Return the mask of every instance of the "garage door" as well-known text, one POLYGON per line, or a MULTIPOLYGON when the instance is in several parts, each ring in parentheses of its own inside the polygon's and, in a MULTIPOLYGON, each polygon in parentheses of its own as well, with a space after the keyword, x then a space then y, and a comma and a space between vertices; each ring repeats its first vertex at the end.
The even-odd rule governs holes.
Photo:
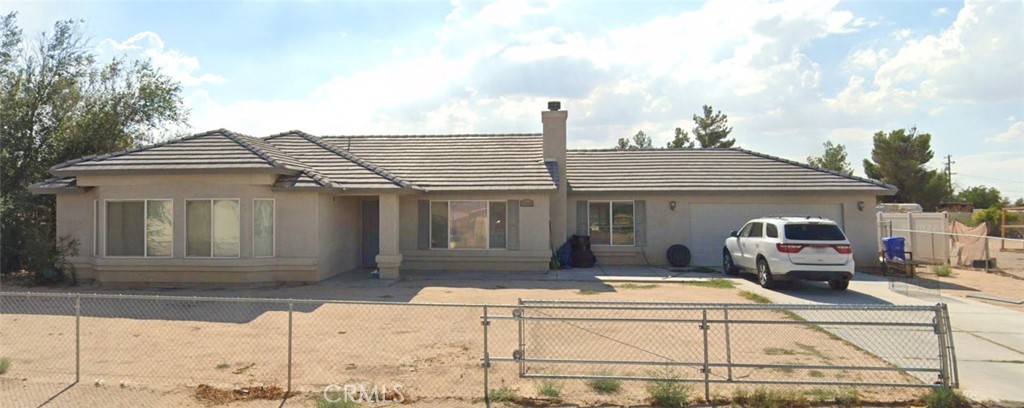
POLYGON ((721 263, 721 251, 725 239, 731 230, 739 230, 749 219, 775 214, 802 214, 822 216, 833 220, 843 226, 841 204, 696 204, 691 207, 690 247, 693 257, 692 265, 716 266, 721 263))

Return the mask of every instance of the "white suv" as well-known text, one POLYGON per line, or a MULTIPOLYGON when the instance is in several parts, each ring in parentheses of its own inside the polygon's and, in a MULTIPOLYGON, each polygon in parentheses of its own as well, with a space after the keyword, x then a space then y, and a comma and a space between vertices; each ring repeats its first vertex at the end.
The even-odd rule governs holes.
POLYGON ((726 274, 734 275, 741 271, 757 273, 759 285, 766 288, 773 288, 777 281, 799 280, 827 281, 833 290, 846 290, 854 274, 854 263, 852 246, 838 225, 832 220, 811 216, 770 216, 749 221, 740 231, 732 231, 723 248, 723 269, 726 274))

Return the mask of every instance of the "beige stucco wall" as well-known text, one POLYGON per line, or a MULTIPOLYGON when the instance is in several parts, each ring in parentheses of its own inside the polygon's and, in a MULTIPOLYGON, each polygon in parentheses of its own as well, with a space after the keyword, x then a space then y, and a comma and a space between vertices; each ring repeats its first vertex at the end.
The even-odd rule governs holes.
POLYGON ((318 219, 319 194, 308 192, 274 193, 270 187, 273 175, 227 175, 83 176, 78 178, 79 185, 95 187, 83 194, 61 194, 57 195, 58 235, 71 235, 81 242, 80 255, 72 260, 83 278, 93 278, 105 282, 245 282, 268 281, 318 281, 318 238, 316 227, 318 219), (120 257, 103 257, 103 201, 113 199, 173 199, 173 256, 169 258, 120 257), (227 198, 240 200, 240 258, 185 258, 185 199, 227 198), (253 258, 252 253, 252 207, 254 198, 271 198, 275 200, 275 257, 253 258), (99 257, 93 256, 93 201, 98 199, 101 206, 99 257))
POLYGON ((503 193, 440 193, 403 196, 400 200, 400 247, 403 258, 402 271, 433 270, 502 271, 546 271, 550 260, 549 231, 549 195, 545 193, 503 193), (526 200, 533 200, 534 207, 520 207, 519 224, 519 250, 449 250, 445 249, 423 250, 418 249, 418 200, 526 200))
MULTIPOLYGON (((691 234, 691 206, 697 204, 835 204, 842 205, 844 230, 854 247, 857 266, 877 266, 874 196, 870 194, 843 193, 757 193, 749 194, 718 192, 703 193, 615 194, 570 194, 566 227, 566 233, 571 235, 576 233, 577 200, 646 200, 647 246, 643 249, 636 247, 622 247, 592 246, 599 263, 606 265, 641 265, 645 263, 644 254, 650 263, 656 265, 668 265, 666 254, 668 247, 677 243, 689 245, 691 234), (865 202, 864 211, 858 210, 858 200, 865 202), (674 211, 670 209, 669 201, 676 201, 677 205, 674 211)), ((730 231, 740 226, 722 226, 723 242, 730 231)))
POLYGON ((318 208, 319 214, 317 226, 320 250, 318 261, 317 279, 322 280, 338 274, 352 270, 358 266, 361 246, 361 197, 322 194, 318 197, 319 203, 318 208))

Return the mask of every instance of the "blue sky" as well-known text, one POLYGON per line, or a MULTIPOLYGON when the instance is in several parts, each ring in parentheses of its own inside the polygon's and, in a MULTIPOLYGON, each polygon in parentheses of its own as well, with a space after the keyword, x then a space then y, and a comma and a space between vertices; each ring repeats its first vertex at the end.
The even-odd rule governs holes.
POLYGON ((569 115, 569 146, 580 148, 612 147, 616 139, 643 130, 663 146, 675 127, 692 128, 691 116, 708 103, 728 114, 739 146, 800 161, 820 152, 825 140, 847 145, 856 172, 862 174, 861 160, 869 155, 873 132, 911 126, 933 135, 934 168, 945 154, 953 155, 956 185, 994 185, 1013 199, 1024 196, 1024 3, 1018 1, 711 1, 705 2, 547 1, 451 2, 403 1, 375 2, 3 2, 0 11, 16 10, 27 35, 47 30, 58 19, 85 19, 92 44, 102 56, 148 57, 183 84, 193 132, 223 127, 259 136, 297 128, 316 134, 388 134, 540 132, 539 112, 548 100, 561 100, 569 115))

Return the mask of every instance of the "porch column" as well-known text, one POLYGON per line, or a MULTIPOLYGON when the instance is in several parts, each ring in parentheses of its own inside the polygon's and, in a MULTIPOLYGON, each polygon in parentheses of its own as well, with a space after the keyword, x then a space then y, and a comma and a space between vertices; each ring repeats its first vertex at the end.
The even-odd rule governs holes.
POLYGON ((379 195, 379 254, 375 257, 380 279, 398 279, 402 260, 402 256, 399 249, 399 196, 395 194, 379 195))

